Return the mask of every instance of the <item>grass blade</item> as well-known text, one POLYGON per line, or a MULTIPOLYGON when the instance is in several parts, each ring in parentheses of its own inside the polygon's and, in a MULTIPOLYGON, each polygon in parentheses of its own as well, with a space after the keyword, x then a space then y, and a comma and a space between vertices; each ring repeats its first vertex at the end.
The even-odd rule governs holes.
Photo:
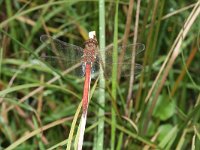
MULTIPOLYGON (((118 58, 118 51, 117 53, 118 45, 118 3, 119 1, 117 0, 116 3, 115 17, 114 24, 114 43, 113 58, 113 62, 117 62, 118 58)), ((112 108, 112 116, 111 133, 111 150, 114 150, 115 148, 116 128, 116 114, 114 108, 112 108)), ((114 99, 116 99, 117 87, 117 67, 118 67, 116 63, 114 65, 113 63, 112 74, 112 95, 114 99)))
MULTIPOLYGON (((105 2, 104 0, 100 0, 99 3, 99 36, 99 47, 101 51, 102 61, 105 62, 105 54, 103 50, 105 49, 105 2)), ((93 148, 93 149, 98 150, 103 150, 104 140, 103 142, 104 136, 104 121, 102 115, 103 117, 105 113, 103 109, 99 107, 98 111, 99 121, 99 122, 95 139, 95 144, 93 148)), ((98 101, 104 109, 105 105, 105 81, 102 68, 100 68, 100 74, 99 85, 100 87, 99 92, 99 96, 98 101)))
POLYGON ((73 135, 75 128, 76 123, 78 118, 78 116, 81 110, 81 107, 82 103, 80 103, 77 110, 73 120, 69 135, 68 140, 67 146, 66 150, 70 150, 71 148, 71 146, 73 135))

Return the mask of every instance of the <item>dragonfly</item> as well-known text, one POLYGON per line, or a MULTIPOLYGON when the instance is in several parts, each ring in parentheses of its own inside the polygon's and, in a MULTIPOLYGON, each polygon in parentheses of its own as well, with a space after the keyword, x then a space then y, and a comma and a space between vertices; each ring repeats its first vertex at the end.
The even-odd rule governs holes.
MULTIPOLYGON (((102 50, 99 50, 97 41, 96 36, 91 37, 84 43, 85 47, 83 48, 79 46, 71 44, 65 42, 47 35, 42 35, 40 38, 41 42, 45 45, 45 51, 42 52, 40 58, 49 64, 54 68, 58 68, 64 70, 69 68, 77 64, 80 64, 77 68, 73 70, 73 74, 80 76, 85 77, 83 93, 82 100, 82 110, 84 114, 86 114, 88 106, 89 93, 90 89, 91 75, 98 73, 100 69, 100 65, 102 67, 105 77, 110 77, 112 70, 113 65, 119 65, 120 63, 121 69, 121 76, 124 77, 129 76, 131 68, 132 52, 134 46, 137 55, 141 53, 145 48, 144 44, 140 43, 132 44, 122 47, 118 47, 118 54, 120 54, 123 49, 126 49, 126 54, 125 52, 123 63, 114 62, 112 58, 113 52, 113 46, 108 49, 104 50, 105 58, 103 59, 102 55, 102 50)), ((135 64, 135 74, 139 73, 143 68, 141 64, 135 64)))

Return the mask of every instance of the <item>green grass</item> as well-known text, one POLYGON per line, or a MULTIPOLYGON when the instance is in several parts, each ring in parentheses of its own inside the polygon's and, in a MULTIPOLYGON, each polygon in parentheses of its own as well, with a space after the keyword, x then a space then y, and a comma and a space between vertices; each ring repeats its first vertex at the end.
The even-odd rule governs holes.
MULTIPOLYGON (((102 150, 104 147, 104 120, 105 110, 101 108, 103 107, 104 108, 105 106, 105 79, 103 73, 103 69, 101 69, 99 84, 100 87, 99 92, 99 96, 98 101, 101 105, 102 107, 99 107, 98 113, 99 119, 98 117, 99 122, 97 131, 96 131, 94 139, 94 143, 93 150, 102 150)), ((99 49, 102 50, 101 53, 102 51, 101 55, 104 62, 105 62, 105 44, 106 40, 105 33, 105 2, 104 0, 100 0, 99 3, 99 38, 99 49)))
MULTIPOLYGON (((65 72, 57 67, 39 63, 39 55, 45 51, 39 39, 42 34, 49 34, 71 44, 82 46, 88 35, 88 31, 96 31, 99 48, 103 50, 112 43, 115 51, 112 56, 115 62, 119 58, 116 49, 125 43, 133 43, 136 15, 137 1, 134 1, 131 25, 127 24, 128 12, 131 1, 90 1, 79 0, 73 1, 64 0, 60 1, 50 0, 45 2, 41 1, 9 1, 0 1, 0 104, 0 149, 64 149, 72 147, 76 149, 79 130, 81 103, 84 79, 70 74, 76 69, 71 66, 65 72), (129 29, 130 27, 130 32, 124 32, 129 29)), ((83 149, 101 150, 106 149, 155 149, 192 149, 198 150, 200 146, 200 69, 199 61, 200 57, 200 28, 200 1, 159 1, 141 1, 138 27, 137 42, 144 43, 146 49, 138 60, 143 64, 144 68, 142 72, 135 76, 130 103, 128 116, 126 101, 129 89, 129 77, 123 77, 118 81, 117 65, 110 70, 110 79, 101 75, 98 79, 92 79, 91 98, 88 110, 86 128, 84 138, 83 149)))

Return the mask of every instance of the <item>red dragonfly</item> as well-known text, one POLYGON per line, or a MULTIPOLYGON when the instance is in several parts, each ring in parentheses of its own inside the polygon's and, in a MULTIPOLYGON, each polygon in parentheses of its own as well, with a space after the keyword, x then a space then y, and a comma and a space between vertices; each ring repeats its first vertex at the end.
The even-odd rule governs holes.
MULTIPOLYGON (((52 67, 58 68, 58 67, 63 70, 67 69, 73 66, 73 65, 80 64, 74 71, 77 76, 77 74, 80 76, 85 76, 84 88, 82 102, 83 113, 84 115, 87 111, 89 94, 90 88, 91 74, 97 73, 99 70, 100 66, 102 66, 105 76, 108 77, 111 75, 112 66, 117 63, 118 64, 120 63, 116 62, 113 62, 112 59, 113 49, 112 47, 106 50, 105 51, 105 60, 104 62, 101 56, 101 52, 98 48, 98 43, 95 36, 92 38, 88 39, 85 43, 85 48, 82 48, 78 46, 70 44, 46 35, 41 35, 40 39, 48 50, 42 53, 41 58, 43 60, 49 62, 52 67)), ((125 54, 123 63, 121 65, 121 76, 129 76, 131 67, 132 53, 132 48, 134 47, 136 51, 136 55, 142 52, 145 48, 144 44, 138 43, 134 44, 136 45, 131 44, 125 47, 120 47, 118 50, 119 55, 122 49, 126 49, 126 54, 125 54)), ((139 64, 135 64, 135 73, 137 73, 141 71, 143 67, 139 64)))

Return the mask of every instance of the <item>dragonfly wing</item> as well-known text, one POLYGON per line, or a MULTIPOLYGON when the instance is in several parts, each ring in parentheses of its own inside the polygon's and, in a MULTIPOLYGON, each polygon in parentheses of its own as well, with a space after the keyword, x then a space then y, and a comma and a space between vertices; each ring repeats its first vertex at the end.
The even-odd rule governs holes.
POLYGON ((44 49, 41 52, 40 57, 43 62, 47 62, 47 64, 56 69, 63 70, 69 69, 71 67, 79 63, 80 65, 80 66, 76 68, 73 72, 73 74, 75 74, 79 76, 83 76, 84 74, 84 70, 83 65, 81 65, 81 61, 83 54, 83 48, 80 47, 75 45, 70 44, 46 35, 42 35, 40 38, 40 39, 44 45, 44 49))
POLYGON ((136 75, 140 73, 141 73, 142 69, 143 71, 143 66, 140 64, 135 64, 135 68, 134 72, 135 70, 134 74, 136 74, 136 75))
MULTIPOLYGON (((118 71, 119 73, 119 67, 121 67, 121 75, 122 77, 129 76, 131 75, 132 57, 133 48, 135 50, 135 65, 134 74, 136 74, 140 73, 143 68, 142 65, 136 63, 142 63, 142 61, 139 56, 144 50, 145 48, 144 44, 138 43, 134 44, 131 44, 123 47, 121 46, 119 47, 117 52, 118 56, 118 61, 113 61, 113 47, 111 47, 105 51, 105 64, 100 62, 102 62, 101 56, 99 53, 100 58, 99 57, 99 62, 102 64, 104 64, 103 66, 105 75, 106 76, 110 77, 112 73, 112 68, 115 66, 113 65, 117 65, 118 71), (125 53, 123 58, 123 62, 119 62, 119 57, 123 50, 125 50, 125 53)), ((102 52, 98 52, 100 53, 102 52)))

